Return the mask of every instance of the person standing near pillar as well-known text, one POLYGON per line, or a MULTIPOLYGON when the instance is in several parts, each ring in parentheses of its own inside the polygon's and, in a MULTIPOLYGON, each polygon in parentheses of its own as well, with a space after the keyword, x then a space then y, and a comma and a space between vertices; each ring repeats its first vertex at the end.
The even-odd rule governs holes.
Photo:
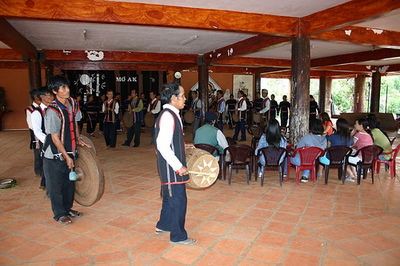
POLYGON ((287 127, 287 124, 289 116, 290 103, 287 100, 287 96, 285 95, 283 95, 283 101, 282 101, 279 103, 278 112, 277 111, 278 115, 280 111, 281 124, 281 127, 287 127))
POLYGON ((320 112, 318 105, 318 104, 315 100, 313 96, 314 95, 310 95, 310 106, 309 121, 310 128, 312 124, 316 119, 317 121, 317 116, 320 112))
MULTIPOLYGON (((40 106, 33 111, 31 116, 32 122, 33 131, 36 139, 38 139, 40 153, 42 152, 44 145, 46 137, 46 133, 44 119, 45 113, 47 108, 49 104, 53 102, 53 97, 47 87, 40 87, 37 91, 37 97, 41 99, 40 106)), ((46 181, 45 176, 42 170, 41 176, 40 189, 46 189, 46 181)), ((40 163, 42 169, 43 163, 42 153, 39 157, 40 163)))
POLYGON ((270 119, 275 119, 277 114, 278 106, 278 104, 276 100, 275 99, 275 95, 273 94, 271 94, 270 107, 270 119))
POLYGON ((262 110, 261 109, 260 114, 264 114, 264 120, 263 118, 265 125, 269 120, 270 112, 270 99, 268 97, 268 90, 264 89, 263 91, 262 89, 262 95, 263 99, 262 110))
POLYGON ((184 108, 185 98, 183 87, 176 83, 163 84, 161 95, 161 100, 163 104, 163 108, 155 124, 156 151, 157 155, 157 164, 161 182, 162 208, 160 213, 160 217, 155 229, 155 234, 161 235, 170 233, 170 241, 175 244, 184 245, 192 245, 197 242, 195 239, 189 238, 185 229, 185 224, 187 204, 187 199, 185 183, 189 182, 189 172, 186 166, 186 161, 185 150, 189 148, 193 148, 193 144, 185 144, 183 134, 183 126, 179 111, 184 108))
POLYGON ((40 152, 38 139, 35 137, 32 124, 32 120, 31 115, 34 111, 35 109, 39 108, 40 104, 41 103, 40 98, 38 98, 36 94, 37 91, 38 90, 34 89, 29 92, 32 103, 25 109, 26 117, 26 121, 29 128, 30 134, 30 149, 32 149, 34 153, 34 171, 35 175, 40 176, 42 175, 42 165, 40 161, 40 152))
POLYGON ((134 146, 132 147, 139 147, 140 143, 141 126, 142 120, 141 112, 143 108, 143 102, 138 96, 135 89, 131 91, 131 93, 132 99, 130 104, 128 107, 128 112, 132 113, 133 115, 133 124, 127 131, 127 138, 123 144, 121 145, 124 146, 130 146, 134 136, 135 136, 134 142, 134 146))
POLYGON ((105 115, 102 109, 103 107, 104 102, 106 101, 106 97, 105 94, 101 93, 98 102, 99 123, 99 126, 100 134, 104 134, 104 119, 105 115))
POLYGON ((199 128, 200 124, 200 118, 201 102, 199 98, 198 97, 198 92, 196 91, 192 91, 192 102, 191 107, 189 110, 193 111, 195 115, 195 119, 193 123, 192 124, 192 133, 193 139, 194 141, 196 129, 197 130, 199 128))
POLYGON ((45 127, 47 135, 45 140, 43 166, 44 172, 47 179, 52 210, 54 214, 54 219, 65 226, 72 223, 71 218, 78 218, 82 216, 82 213, 72 209, 73 205, 75 188, 75 183, 69 179, 69 175, 74 166, 74 161, 77 157, 77 145, 86 146, 90 148, 90 146, 80 139, 79 134, 77 121, 81 116, 77 102, 70 96, 70 92, 68 80, 63 76, 57 75, 50 78, 48 82, 48 87, 55 95, 55 101, 47 107, 45 118, 45 127))
POLYGON ((224 94, 222 90, 218 90, 217 93, 217 109, 216 107, 217 116, 216 127, 222 131, 223 133, 223 119, 225 111, 225 105, 224 94))
POLYGON ((238 121, 235 128, 235 132, 233 138, 234 140, 238 140, 239 130, 241 133, 241 137, 240 141, 246 141, 246 132, 245 128, 246 122, 246 117, 247 105, 246 100, 245 100, 243 91, 239 90, 238 93, 238 97, 239 99, 236 106, 236 111, 235 111, 238 115, 238 121))
POLYGON ((89 96, 88 94, 88 101, 86 102, 85 107, 87 118, 86 117, 87 125, 87 134, 92 137, 95 137, 94 132, 96 127, 98 114, 98 111, 96 103, 94 101, 94 96, 90 94, 89 96))
POLYGON ((226 101, 226 105, 229 107, 227 109, 228 113, 228 118, 229 128, 232 129, 234 124, 233 117, 234 112, 235 114, 236 104, 237 102, 235 98, 234 100, 234 95, 232 94, 230 94, 230 96, 229 100, 226 101))
POLYGON ((117 134, 117 117, 119 113, 119 106, 118 102, 115 101, 113 95, 114 95, 112 90, 108 90, 106 95, 107 99, 103 104, 102 110, 104 114, 103 126, 104 130, 104 136, 107 148, 115 148, 116 144, 117 134))
MULTIPOLYGON (((157 99, 156 95, 157 96, 154 92, 150 92, 150 97, 151 101, 149 105, 148 103, 147 113, 151 112, 154 116, 155 120, 156 120, 161 110, 161 102, 157 99)), ((154 126, 150 128, 151 138, 151 144, 154 144, 155 142, 154 136, 155 128, 154 126)))

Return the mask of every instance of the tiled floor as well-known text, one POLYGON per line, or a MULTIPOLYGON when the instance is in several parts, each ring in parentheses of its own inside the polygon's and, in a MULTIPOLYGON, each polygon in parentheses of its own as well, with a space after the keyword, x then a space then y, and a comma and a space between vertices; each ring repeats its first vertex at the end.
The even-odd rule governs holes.
MULTIPOLYGON (((348 183, 341 185, 337 179, 337 172, 332 170, 328 186, 319 180, 315 186, 311 183, 295 185, 292 170, 290 180, 280 188, 276 172, 269 172, 264 187, 253 180, 247 186, 244 171, 234 172, 231 187, 224 181, 219 181, 210 188, 203 190, 188 190, 188 210, 186 227, 190 236, 199 240, 197 245, 188 247, 171 245, 167 235, 155 236, 154 229, 161 205, 159 194, 159 179, 156 168, 154 148, 150 145, 149 132, 142 135, 142 145, 138 148, 119 146, 125 138, 124 134, 118 136, 118 146, 116 150, 105 150, 102 137, 94 139, 105 175, 106 187, 104 197, 91 207, 85 208, 76 204, 75 208, 84 212, 85 216, 68 226, 61 226, 53 220, 49 202, 43 191, 38 189, 40 179, 33 175, 32 153, 28 148, 28 132, 0 132, 0 178, 15 178, 19 182, 17 187, 0 191, 0 265, 204 265, 400 265, 400 183, 398 177, 393 180, 388 179, 389 174, 382 171, 376 178, 375 184, 371 185, 371 179, 363 180, 360 186, 348 183)), ((232 131, 226 130, 227 135, 231 137, 232 131)), ((186 139, 190 139, 190 127, 186 139)))

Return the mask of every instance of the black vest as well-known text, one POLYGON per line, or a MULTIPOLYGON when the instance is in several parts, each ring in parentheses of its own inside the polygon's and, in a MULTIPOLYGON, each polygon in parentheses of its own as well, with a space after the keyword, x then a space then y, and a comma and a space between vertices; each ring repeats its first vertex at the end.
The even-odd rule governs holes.
MULTIPOLYGON (((75 116, 79 111, 79 107, 77 103, 74 99, 70 98, 68 100, 69 104, 72 108, 72 112, 70 113, 67 107, 58 101, 57 100, 48 106, 48 109, 54 110, 58 115, 61 120, 60 140, 64 147, 66 151, 70 156, 70 157, 76 159, 77 157, 76 125, 75 116)), ((51 134, 47 134, 45 142, 44 149, 45 151, 49 145, 50 146, 54 155, 54 159, 59 159, 63 160, 60 152, 52 141, 51 134)))
MULTIPOLYGON (((155 139, 157 139, 160 129, 159 124, 160 120, 165 112, 169 112, 173 116, 174 120, 174 132, 171 147, 175 154, 175 155, 184 166, 186 166, 185 146, 183 137, 183 133, 181 125, 179 119, 173 111, 169 109, 165 109, 161 111, 159 116, 156 121, 155 134, 155 139)), ((156 148, 157 156, 157 161, 158 169, 162 185, 179 184, 183 183, 187 183, 190 179, 188 175, 182 176, 176 173, 163 157, 160 152, 156 148)))

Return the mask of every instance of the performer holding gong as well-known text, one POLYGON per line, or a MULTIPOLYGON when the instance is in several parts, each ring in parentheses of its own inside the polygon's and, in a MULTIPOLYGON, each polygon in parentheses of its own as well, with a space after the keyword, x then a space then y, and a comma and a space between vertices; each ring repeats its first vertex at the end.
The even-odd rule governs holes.
POLYGON ((187 245, 192 245, 197 242, 195 239, 189 238, 185 229, 185 220, 187 205, 187 200, 185 183, 189 182, 189 172, 186 166, 185 149, 193 148, 193 144, 185 144, 183 137, 183 127, 179 112, 184 106, 186 97, 185 97, 183 87, 176 83, 169 83, 162 86, 161 99, 163 104, 163 108, 156 122, 155 134, 156 142, 157 162, 161 183, 161 191, 163 199, 160 218, 156 226, 155 233, 160 234, 170 233, 170 241, 176 244, 187 245))
POLYGON ((57 75, 50 78, 48 82, 48 87, 55 95, 55 101, 48 106, 45 115, 45 129, 47 134, 43 148, 44 152, 43 169, 47 180, 46 180, 49 191, 52 209, 54 215, 54 219, 64 225, 72 223, 71 217, 76 218, 81 217, 82 213, 72 209, 74 198, 74 182, 69 179, 69 174, 72 170, 74 166, 74 161, 77 157, 77 145, 91 147, 84 142, 79 140, 79 134, 77 121, 82 117, 77 103, 74 99, 70 97, 70 92, 68 80, 63 76, 57 75))

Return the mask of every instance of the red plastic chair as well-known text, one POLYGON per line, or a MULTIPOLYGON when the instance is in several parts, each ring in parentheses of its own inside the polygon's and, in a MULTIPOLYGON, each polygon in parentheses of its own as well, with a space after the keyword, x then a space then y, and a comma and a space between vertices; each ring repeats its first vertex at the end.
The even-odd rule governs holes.
POLYGON ((291 166, 295 168, 296 170, 296 182, 297 186, 299 184, 300 176, 300 171, 304 170, 308 170, 312 171, 310 176, 313 181, 314 185, 316 182, 316 162, 318 158, 324 154, 324 150, 321 149, 317 147, 303 147, 295 150, 293 154, 288 157, 287 170, 287 180, 288 182, 290 172, 290 168, 291 166), (293 165, 292 165, 290 161, 290 157, 295 157, 298 152, 300 156, 300 159, 301 163, 299 166, 293 165))
POLYGON ((349 163, 350 165, 354 165, 357 169, 357 184, 360 185, 361 177, 361 173, 363 170, 363 179, 367 178, 368 169, 371 169, 371 172, 372 184, 374 184, 374 173, 375 169, 374 169, 376 158, 383 152, 382 148, 376 145, 371 145, 363 147, 359 150, 353 155, 349 156, 349 157, 353 156, 354 157, 358 156, 360 154, 362 158, 356 165, 349 163))
POLYGON ((377 166, 376 169, 376 173, 379 174, 381 165, 382 164, 388 165, 390 169, 390 175, 391 179, 395 178, 396 174, 396 158, 399 152, 400 148, 400 143, 396 148, 391 151, 393 152, 387 153, 383 153, 380 155, 387 155, 391 154, 392 155, 390 160, 387 161, 381 160, 377 156, 376 162, 377 166))

